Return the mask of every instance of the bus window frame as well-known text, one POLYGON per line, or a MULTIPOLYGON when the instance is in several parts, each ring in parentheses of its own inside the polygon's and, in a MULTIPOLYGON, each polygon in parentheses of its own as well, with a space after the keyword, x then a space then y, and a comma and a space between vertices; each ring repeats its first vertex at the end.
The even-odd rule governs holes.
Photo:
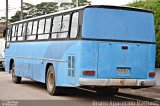
POLYGON ((27 41, 27 36, 33 35, 32 34, 33 26, 33 21, 29 21, 28 23, 27 21, 27 28, 25 36, 26 34, 26 39, 27 41), (29 23, 32 23, 31 25, 31 29, 29 35, 28 32, 28 27, 29 23))
POLYGON ((80 11, 74 11, 76 12, 72 12, 71 15, 70 30, 69 39, 74 40, 80 38, 81 35, 79 35, 79 31, 80 19, 80 11), (75 38, 71 38, 71 32, 72 28, 71 30, 72 24, 72 23, 73 14, 77 13, 78 13, 78 20, 77 29, 77 33, 75 38))
MULTIPOLYGON (((65 33, 66 32, 62 32, 63 23, 63 19, 64 19, 63 15, 61 15, 61 19, 60 24, 61 22, 60 27, 59 31, 61 32, 58 32, 56 38, 59 38, 59 36, 61 33, 65 33)), ((67 30, 67 32, 68 32, 68 31, 67 30)))
POLYGON ((29 35, 26 34, 26 40, 24 41, 36 41, 37 40, 37 36, 38 26, 39 22, 38 19, 33 20, 29 21, 27 23, 27 29, 28 27, 28 23, 30 23, 31 21, 32 25, 31 31, 29 35), (36 34, 33 34, 34 21, 35 22, 37 22, 36 34), (35 39, 28 39, 28 36, 35 36, 35 39))
MULTIPOLYGON (((46 29, 46 21, 47 19, 51 19, 51 17, 45 17, 45 18, 41 18, 38 20, 38 31, 37 31, 37 39, 35 39, 39 41, 39 40, 46 40, 49 39, 49 36, 50 36, 50 31, 49 31, 49 33, 45 33, 45 29, 46 29), (39 24, 41 20, 44 20, 44 25, 43 25, 43 32, 41 33, 38 32, 39 31, 39 24), (43 36, 43 34, 48 34, 48 38, 47 39, 39 39, 38 37, 40 36, 43 36)), ((51 24, 50 24, 50 27, 51 27, 51 24)), ((50 30, 50 29, 49 29, 50 30)))
MULTIPOLYGON (((16 29, 17 31, 17 26, 22 23, 25 24, 26 22, 26 30, 24 40, 21 40, 17 41, 19 40, 11 41, 12 42, 29 42, 36 41, 34 42, 39 41, 49 41, 64 40, 71 40, 82 39, 81 34, 80 36, 81 32, 80 34, 81 29, 79 28, 80 26, 80 22, 82 25, 82 18, 80 14, 84 13, 83 12, 83 9, 78 9, 80 10, 76 10, 67 12, 54 15, 40 18, 35 19, 31 20, 18 23, 14 24, 12 24, 12 26, 15 25, 15 29, 16 27, 15 31, 16 29), (52 29, 53 25, 53 21, 54 17, 58 16, 62 16, 62 17, 66 15, 69 15, 70 16, 69 21, 69 26, 68 31, 54 32, 57 33, 61 33, 68 32, 68 33, 67 37, 63 38, 51 38, 52 34, 53 34, 52 29), (77 33, 75 38, 72 38, 70 37, 71 31, 72 17, 74 13, 78 12, 76 13, 78 13, 78 20, 77 33), (38 35, 41 35, 39 34, 38 33, 39 21, 43 19, 45 19, 44 29, 44 33, 42 34, 49 34, 49 35, 48 39, 38 39, 38 35), (49 33, 45 33, 46 20, 48 19, 52 20, 50 22, 50 29, 49 33), (37 21, 37 27, 36 34, 32 34, 33 32, 34 22, 37 21), (27 29, 30 22, 32 23, 32 26, 30 34, 27 34, 27 29), (36 38, 34 39, 30 39, 26 38, 29 36, 36 36, 36 38)), ((16 32, 16 30, 14 33, 14 36, 17 35, 16 32)), ((63 22, 61 19, 61 25, 62 27, 62 22, 63 22)))
POLYGON ((12 31, 13 25, 11 25, 11 29, 10 27, 11 31, 9 38, 10 36, 10 43, 12 40, 12 31))
POLYGON ((4 30, 6 30, 5 37, 6 42, 5 43, 5 48, 9 48, 10 46, 11 39, 12 37, 11 38, 12 32, 12 26, 13 25, 9 26, 4 30))
POLYGON ((45 30, 44 28, 44 34, 49 34, 49 38, 47 39, 50 39, 51 30, 52 26, 51 28, 52 22, 52 17, 46 17, 45 20, 45 28, 44 26, 45 30), (46 33, 46 24, 48 19, 50 19, 50 22, 49 33, 46 33))
POLYGON ((16 39, 17 42, 18 40, 18 32, 19 24, 17 24, 16 29, 15 35, 16 39))
POLYGON ((14 37, 13 35, 12 38, 15 37, 15 40, 13 41, 17 41, 17 37, 18 31, 17 27, 18 29, 18 24, 16 24, 15 27, 14 37))
POLYGON ((51 39, 53 40, 54 39, 61 39, 62 38, 57 38, 58 36, 59 33, 63 33, 61 31, 62 22, 63 16, 63 14, 58 14, 60 15, 56 15, 52 17, 52 22, 51 33, 50 31, 51 35, 51 39), (54 25, 53 25, 55 17, 61 17, 60 25, 61 23, 59 31, 54 31, 53 33, 53 29, 54 25), (56 37, 56 38, 52 38, 52 34, 57 34, 56 37))
POLYGON ((28 23, 26 22, 26 23, 23 23, 22 36, 24 36, 24 38, 23 41, 25 41, 26 40, 27 28, 28 27, 28 23), (24 25, 26 26, 24 27, 24 25), (24 28, 26 28, 24 29, 24 28), (24 34, 24 35, 23 34, 24 34))
POLYGON ((32 33, 31 34, 32 36, 36 35, 35 41, 37 37, 38 28, 39 20, 34 20, 32 24, 32 33), (35 33, 33 33, 34 28, 36 28, 36 29, 35 33), (34 26, 35 22, 37 26, 34 27, 34 26))
POLYGON ((67 33, 67 36, 65 37, 59 37, 56 39, 67 39, 69 35, 69 31, 70 23, 71 14, 63 14, 62 16, 61 25, 60 32, 57 34, 66 33, 67 33), (67 28, 67 30, 61 30, 63 29, 64 21, 64 16, 69 16, 69 20, 67 28))
MULTIPOLYGON (((11 34, 10 34, 10 41, 12 41, 12 34, 13 32, 11 32, 11 34)), ((13 28, 16 28, 12 26, 15 26, 15 25, 13 25, 11 26, 11 31, 13 31, 13 28)), ((14 29, 14 30, 16 30, 14 29)), ((15 32, 15 31, 14 31, 15 32)))
POLYGON ((37 34, 39 35, 44 34, 45 26, 46 18, 42 18, 42 19, 39 19, 38 22, 38 30, 37 34), (40 22, 42 20, 44 20, 43 28, 43 32, 41 33, 39 33, 39 30, 40 26, 39 28, 40 22))
POLYGON ((20 40, 22 39, 18 39, 24 36, 22 35, 23 31, 23 27, 24 23, 19 23, 18 26, 17 30, 18 29, 17 35, 17 39, 15 40, 19 41, 23 41, 25 39, 20 40), (19 36, 19 28, 21 24, 21 31, 19 36))

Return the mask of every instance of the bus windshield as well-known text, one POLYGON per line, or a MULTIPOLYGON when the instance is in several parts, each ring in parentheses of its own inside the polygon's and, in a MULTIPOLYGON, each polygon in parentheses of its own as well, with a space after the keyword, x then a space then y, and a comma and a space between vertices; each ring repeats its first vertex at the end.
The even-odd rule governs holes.
POLYGON ((123 40, 134 41, 155 42, 154 22, 154 18, 152 13, 148 12, 144 12, 128 10, 113 9, 105 8, 86 8, 84 11, 83 20, 82 33, 82 37, 84 38, 103 39, 123 40))

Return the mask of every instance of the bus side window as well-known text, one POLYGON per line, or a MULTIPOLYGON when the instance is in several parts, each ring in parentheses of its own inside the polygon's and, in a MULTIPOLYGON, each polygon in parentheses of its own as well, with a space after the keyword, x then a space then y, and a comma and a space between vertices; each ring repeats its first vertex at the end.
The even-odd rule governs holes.
POLYGON ((37 33, 37 29, 38 21, 34 21, 33 26, 33 28, 32 35, 36 35, 37 33))
POLYGON ((71 27, 70 38, 76 38, 78 33, 78 19, 79 15, 77 11, 76 13, 73 13, 72 18, 71 27))
POLYGON ((10 38, 11 34, 10 36, 11 32, 11 28, 9 28, 6 33, 7 40, 6 38, 7 42, 11 41, 10 40, 10 38))
POLYGON ((18 33, 17 38, 18 36, 17 40, 20 41, 18 40, 23 40, 22 35, 22 24, 19 24, 18 27, 18 33))
POLYGON ((16 26, 14 25, 13 24, 12 29, 11 41, 15 41, 16 39, 15 34, 16 30, 16 26))
POLYGON ((27 24, 25 22, 23 25, 23 29, 22 34, 23 40, 25 40, 25 37, 27 28, 27 24))
POLYGON ((36 20, 33 24, 33 22, 29 22, 28 25, 27 29, 27 33, 28 37, 27 35, 27 40, 35 40, 36 38, 37 26, 37 22, 36 20))
POLYGON ((58 38, 67 38, 68 34, 69 26, 70 19, 70 15, 64 15, 63 18, 61 30, 61 33, 59 33, 58 38))
POLYGON ((39 34, 43 34, 44 32, 45 19, 41 19, 39 22, 38 33, 39 34))
POLYGON ((6 38, 5 47, 8 48, 9 48, 11 39, 12 34, 11 36, 11 28, 10 28, 6 30, 6 38))
POLYGON ((18 31, 18 25, 16 25, 15 28, 15 33, 14 35, 17 39, 18 31))
POLYGON ((52 33, 52 37, 50 38, 57 38, 58 34, 59 33, 61 28, 61 24, 62 16, 56 16, 55 18, 54 16, 53 22, 52 33))
POLYGON ((31 35, 32 30, 32 26, 33 22, 29 22, 27 28, 27 34, 25 35, 31 35))
POLYGON ((44 34, 45 32, 45 34, 49 34, 50 32, 51 20, 51 18, 47 18, 49 19, 46 19, 45 28, 44 34))
POLYGON ((47 34, 45 34, 45 29, 46 19, 41 19, 39 22, 39 26, 38 29, 39 27, 38 32, 38 39, 48 39, 49 35, 49 33, 47 34))

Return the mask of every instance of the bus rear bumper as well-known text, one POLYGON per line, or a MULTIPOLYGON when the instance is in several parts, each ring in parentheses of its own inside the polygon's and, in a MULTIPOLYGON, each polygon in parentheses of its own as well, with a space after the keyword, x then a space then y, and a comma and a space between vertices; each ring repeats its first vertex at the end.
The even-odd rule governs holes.
POLYGON ((150 79, 94 79, 84 78, 80 78, 79 81, 80 81, 80 85, 89 86, 117 86, 122 87, 122 86, 126 87, 124 86, 128 87, 126 86, 131 87, 129 86, 133 87, 136 86, 140 87, 155 86, 156 84, 156 80, 152 79, 154 80, 150 79))

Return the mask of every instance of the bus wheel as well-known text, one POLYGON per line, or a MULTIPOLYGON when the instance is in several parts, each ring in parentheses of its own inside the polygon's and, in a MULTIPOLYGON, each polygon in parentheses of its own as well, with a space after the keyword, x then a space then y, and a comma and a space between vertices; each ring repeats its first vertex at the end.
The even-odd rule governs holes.
POLYGON ((13 62, 11 69, 12 77, 12 81, 16 84, 22 83, 21 82, 21 77, 17 76, 16 77, 14 66, 15 66, 13 62))
POLYGON ((116 94, 117 93, 118 93, 119 88, 98 88, 96 91, 96 93, 101 95, 112 96, 116 94))
POLYGON ((47 90, 50 95, 58 95, 62 93, 62 90, 61 89, 56 87, 55 74, 54 69, 52 65, 50 65, 47 72, 46 82, 47 90))

